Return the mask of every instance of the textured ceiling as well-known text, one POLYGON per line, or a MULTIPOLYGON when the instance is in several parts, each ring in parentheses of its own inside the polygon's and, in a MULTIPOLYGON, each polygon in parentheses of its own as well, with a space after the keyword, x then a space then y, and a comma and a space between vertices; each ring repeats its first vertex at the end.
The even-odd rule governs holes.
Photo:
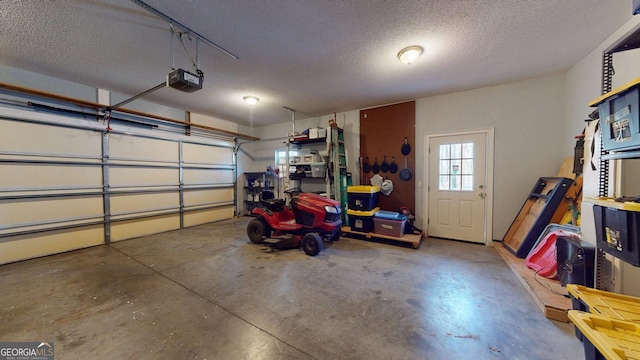
MULTIPOLYGON (((258 126, 289 121, 291 117, 285 106, 295 109, 297 119, 375 106, 557 73, 568 70, 631 18, 631 0, 496 0, 386 1, 272 0, 268 1, 230 0, 145 0, 148 4, 238 56, 237 60, 201 42, 198 50, 199 66, 205 77, 203 90, 189 94, 165 87, 144 98, 186 110, 214 116, 251 126, 258 126), (401 64, 396 57, 399 50, 410 45, 422 45, 426 53, 411 65, 401 64), (247 94, 262 99, 251 109, 241 100, 247 94)), ((48 1, 2 0, 0 4, 0 63, 133 96, 162 82, 172 65, 169 24, 129 0, 66 0, 48 1)), ((173 41, 174 66, 194 71, 178 41, 173 41)), ((191 54, 195 54, 194 41, 185 40, 191 54)))

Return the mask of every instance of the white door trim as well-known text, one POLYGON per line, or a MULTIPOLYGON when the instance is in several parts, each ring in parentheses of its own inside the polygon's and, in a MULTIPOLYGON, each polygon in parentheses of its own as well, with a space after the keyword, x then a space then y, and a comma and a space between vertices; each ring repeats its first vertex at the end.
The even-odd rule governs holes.
MULTIPOLYGON (((432 186, 428 183, 429 175, 429 150, 431 143, 431 139, 435 137, 453 136, 476 134, 481 134, 485 135, 486 141, 486 187, 485 210, 484 239, 485 246, 493 246, 493 241, 492 237, 493 233, 492 221, 493 217, 493 196, 494 152, 494 127, 491 128, 465 131, 441 133, 425 134, 424 160, 425 159, 423 178, 427 180, 427 186, 432 186)), ((427 191, 423 191, 423 209, 425 213, 424 219, 429 219, 429 192, 427 188, 427 191)))

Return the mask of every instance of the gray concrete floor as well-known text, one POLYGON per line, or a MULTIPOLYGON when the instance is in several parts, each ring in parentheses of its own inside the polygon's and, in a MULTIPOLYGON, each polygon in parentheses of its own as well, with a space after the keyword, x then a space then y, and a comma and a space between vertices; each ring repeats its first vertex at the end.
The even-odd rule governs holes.
POLYGON ((278 250, 249 242, 244 231, 249 218, 236 219, 0 266, 0 341, 54 341, 57 359, 584 359, 582 344, 575 338, 572 325, 546 319, 493 248, 467 243, 435 239, 426 239, 419 250, 347 238, 331 244, 317 257, 306 256, 300 249, 278 250))

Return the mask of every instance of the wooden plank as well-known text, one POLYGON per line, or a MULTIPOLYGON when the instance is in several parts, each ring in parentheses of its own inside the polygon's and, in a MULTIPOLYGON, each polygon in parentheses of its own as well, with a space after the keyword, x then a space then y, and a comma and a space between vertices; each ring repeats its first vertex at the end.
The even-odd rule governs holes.
POLYGON ((514 237, 526 215, 535 202, 533 199, 530 199, 525 202, 518 215, 509 229, 503 240, 503 244, 511 245, 512 242, 514 242, 514 237))
POLYGON ((561 166, 557 175, 559 177, 563 177, 573 179, 575 179, 575 175, 573 172, 574 159, 572 155, 563 159, 561 166))
POLYGON ((527 235, 545 206, 545 200, 537 198, 538 199, 528 199, 509 230, 503 241, 506 246, 514 252, 518 250, 527 235))
POLYGON ((351 228, 345 226, 341 228, 343 235, 348 234, 352 234, 367 238, 368 239, 381 239, 397 241, 410 243, 416 249, 419 247, 423 237, 425 236, 424 232, 420 234, 405 234, 401 237, 397 237, 380 234, 377 234, 372 232, 368 233, 351 230, 351 228))
MULTIPOLYGON (((526 201, 521 210, 509 229, 503 240, 503 244, 512 252, 517 253, 525 240, 538 221, 541 215, 547 208, 548 198, 534 198, 530 196, 526 201)), ((543 188, 535 191, 541 195, 550 195, 559 184, 562 179, 546 179, 543 188)), ((550 223, 558 223, 568 208, 568 204, 560 203, 561 211, 556 211, 554 217, 551 219, 550 223)))
POLYGON ((567 314, 568 310, 572 309, 571 299, 564 296, 568 292, 565 288, 561 286, 559 281, 545 278, 541 276, 536 276, 534 271, 528 268, 524 259, 517 258, 505 248, 501 246, 494 246, 495 249, 516 276, 521 284, 530 295, 543 313, 546 318, 563 322, 569 322, 567 314))
POLYGON ((535 199, 527 214, 525 214, 524 218, 514 237, 512 244, 514 250, 518 250, 524 241, 529 232, 533 226, 544 209, 546 204, 545 199, 535 199))

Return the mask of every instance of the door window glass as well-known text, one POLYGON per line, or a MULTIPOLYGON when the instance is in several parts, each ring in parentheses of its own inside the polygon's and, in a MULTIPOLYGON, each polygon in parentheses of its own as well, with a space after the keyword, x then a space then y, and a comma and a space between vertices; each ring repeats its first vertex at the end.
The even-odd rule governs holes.
POLYGON ((473 191, 473 185, 474 164, 473 153, 473 143, 456 143, 454 144, 446 144, 440 145, 439 152, 439 190, 458 191, 473 191))

